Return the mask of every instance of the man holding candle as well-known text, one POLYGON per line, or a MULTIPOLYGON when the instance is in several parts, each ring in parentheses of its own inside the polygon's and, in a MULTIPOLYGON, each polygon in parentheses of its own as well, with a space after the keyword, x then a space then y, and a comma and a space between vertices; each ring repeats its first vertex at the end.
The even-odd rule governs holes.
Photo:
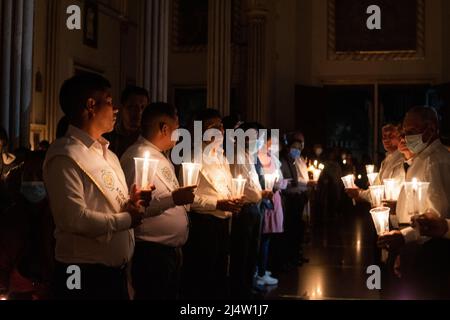
POLYGON ((203 144, 202 168, 200 174, 195 200, 191 207, 190 216, 191 220, 189 240, 184 248, 183 285, 184 297, 194 299, 219 299, 227 296, 227 276, 230 218, 241 211, 243 204, 240 199, 232 199, 231 189, 232 185, 232 177, 229 165, 223 154, 222 144, 224 131, 221 117, 218 111, 210 109, 205 109, 197 116, 197 120, 202 122, 203 134, 208 130, 213 130, 215 134, 208 141, 203 144))
MULTIPOLYGON (((372 185, 383 185, 385 179, 397 179, 402 183, 404 180, 404 174, 403 165, 405 158, 399 149, 400 139, 400 130, 399 126, 392 124, 387 124, 382 129, 382 140, 384 148, 386 151, 386 157, 383 161, 379 172, 372 185)), ((370 190, 361 190, 358 188, 353 189, 346 189, 346 193, 350 198, 370 202, 370 190)))
MULTIPOLYGON (((429 182, 428 194, 424 200, 429 211, 442 214, 441 218, 447 218, 450 211, 450 154, 439 140, 439 123, 437 114, 433 109, 425 107, 413 107, 404 118, 402 141, 414 156, 407 163, 406 181, 429 182)), ((423 277, 433 274, 442 276, 449 271, 443 271, 438 264, 432 262, 434 258, 448 255, 448 250, 442 251, 442 242, 420 236, 420 228, 406 227, 399 231, 394 231, 379 238, 379 246, 388 247, 392 250, 398 250, 406 244, 415 243, 421 244, 418 262, 425 262, 419 270, 424 270, 425 263, 435 271, 430 274, 419 271, 423 277)), ((411 220, 408 209, 412 199, 408 199, 404 188, 400 195, 397 205, 397 215, 401 224, 410 224, 411 220)), ((439 287, 439 277, 426 277, 428 281, 423 281, 436 284, 435 288, 439 287)))
POLYGON ((124 170, 128 185, 133 185, 136 175, 134 159, 147 153, 149 159, 158 161, 154 181, 148 181, 150 184, 154 184, 155 190, 152 195, 152 199, 146 210, 149 216, 135 231, 136 241, 136 247, 132 265, 132 279, 136 300, 172 300, 177 298, 178 289, 179 269, 181 262, 181 248, 187 240, 188 234, 188 219, 185 206, 193 203, 195 186, 184 188, 180 188, 173 165, 164 153, 172 149, 176 142, 171 139, 179 126, 177 112, 174 107, 166 103, 155 103, 146 108, 142 116, 142 133, 137 142, 126 151, 121 160, 121 164, 124 170))
POLYGON ((117 111, 112 102, 109 82, 101 76, 88 74, 75 76, 64 83, 60 92, 60 105, 71 124, 65 137, 57 140, 49 149, 43 168, 44 178, 52 212, 56 226, 56 266, 55 293, 57 299, 128 299, 126 275, 126 267, 132 256, 134 248, 134 239, 133 228, 140 224, 143 216, 139 208, 139 194, 132 192, 131 201, 124 175, 117 158, 108 148, 109 143, 101 135, 113 130, 117 111), (68 284, 75 266, 80 272, 81 287, 70 290, 68 284))

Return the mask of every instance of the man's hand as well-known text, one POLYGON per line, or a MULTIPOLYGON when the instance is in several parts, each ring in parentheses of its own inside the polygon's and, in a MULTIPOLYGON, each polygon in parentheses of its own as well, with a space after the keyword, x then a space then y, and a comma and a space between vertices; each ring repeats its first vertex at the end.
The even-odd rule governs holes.
POLYGON ((130 201, 135 207, 143 206, 141 207, 148 207, 150 203, 152 198, 151 196, 152 192, 157 189, 153 186, 151 186, 151 190, 147 191, 139 190, 136 185, 131 186, 130 201))
POLYGON ((379 237, 377 244, 379 248, 387 249, 389 251, 395 252, 405 245, 405 240, 403 235, 400 231, 396 230, 385 234, 379 237))
POLYGON ((135 205, 130 201, 127 206, 126 210, 129 214, 131 218, 132 221, 131 226, 130 228, 133 229, 141 225, 144 217, 144 214, 142 210, 141 212, 141 207, 135 205))
POLYGON ((191 204, 194 202, 195 196, 194 192, 197 187, 195 186, 188 186, 190 187, 181 188, 173 192, 172 195, 174 203, 178 206, 182 206, 191 204))
POLYGON ((223 211, 232 212, 233 214, 237 214, 238 213, 242 210, 243 204, 243 202, 239 199, 237 200, 218 200, 216 208, 219 210, 223 211))
POLYGON ((447 220, 441 217, 437 214, 433 212, 428 212, 424 214, 417 217, 413 219, 413 225, 418 225, 421 235, 436 238, 442 238, 449 232, 447 220))
POLYGON ((268 191, 264 190, 263 192, 262 190, 262 197, 263 199, 267 199, 271 201, 273 201, 274 193, 272 191, 268 191))
POLYGON ((360 189, 358 188, 353 188, 349 189, 345 189, 346 194, 352 199, 356 199, 355 200, 359 198, 360 193, 360 189))

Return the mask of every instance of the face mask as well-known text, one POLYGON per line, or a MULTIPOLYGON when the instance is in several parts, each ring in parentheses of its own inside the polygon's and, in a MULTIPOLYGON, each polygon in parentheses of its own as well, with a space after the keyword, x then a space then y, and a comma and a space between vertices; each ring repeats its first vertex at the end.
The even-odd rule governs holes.
POLYGON ((45 186, 43 182, 22 182, 21 189, 21 194, 30 202, 35 204, 40 202, 45 199, 47 194, 46 191, 45 186))
POLYGON ((409 150, 415 154, 419 154, 420 153, 427 147, 427 143, 423 143, 423 134, 419 134, 417 135, 413 135, 407 136, 405 137, 406 145, 409 150))
POLYGON ((299 159, 301 156, 301 151, 298 149, 291 149, 290 152, 290 156, 294 159, 299 159))
POLYGON ((265 142, 263 138, 262 139, 258 139, 256 142, 256 147, 259 152, 264 147, 265 143, 265 142))

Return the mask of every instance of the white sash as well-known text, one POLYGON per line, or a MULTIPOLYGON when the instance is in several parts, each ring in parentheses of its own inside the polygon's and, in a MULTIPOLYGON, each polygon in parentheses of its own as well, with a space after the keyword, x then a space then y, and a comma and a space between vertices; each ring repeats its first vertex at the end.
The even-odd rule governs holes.
POLYGON ((107 200, 115 212, 122 212, 129 200, 128 192, 128 188, 122 174, 114 170, 119 170, 116 166, 115 168, 100 154, 91 148, 88 148, 79 141, 71 137, 57 140, 52 147, 47 156, 46 163, 55 157, 60 156, 66 157, 73 161, 94 184, 107 200))
POLYGON ((176 177, 173 166, 168 162, 168 160, 161 155, 156 173, 158 177, 167 187, 170 191, 178 190, 180 186, 177 178, 176 177))

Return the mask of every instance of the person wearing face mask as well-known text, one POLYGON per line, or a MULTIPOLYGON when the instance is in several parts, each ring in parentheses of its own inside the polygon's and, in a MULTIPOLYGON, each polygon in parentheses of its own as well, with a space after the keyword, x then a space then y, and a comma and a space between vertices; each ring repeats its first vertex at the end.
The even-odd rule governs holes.
MULTIPOLYGON (((228 296, 228 288, 227 281, 230 220, 232 216, 239 213, 244 205, 242 199, 233 199, 231 194, 232 182, 232 176, 229 164, 223 153, 222 147, 224 130, 220 113, 213 109, 205 109, 198 114, 196 121, 202 122, 204 140, 202 151, 202 164, 199 177, 198 187, 195 192, 195 199, 189 214, 190 220, 189 238, 183 250, 184 259, 183 272, 183 298, 194 299, 221 299, 228 296)), ((195 154, 194 159, 199 157, 195 154)))
POLYGON ((140 134, 141 117, 144 110, 150 103, 150 99, 149 92, 144 88, 133 86, 129 86, 122 92, 121 99, 121 107, 119 111, 117 123, 113 132, 105 134, 104 136, 110 143, 110 150, 114 152, 118 157, 120 159, 124 153, 138 138, 140 134))
MULTIPOLYGON (((406 115, 403 124, 402 144, 403 142, 411 153, 412 157, 405 162, 406 177, 404 181, 410 182, 414 179, 430 183, 426 200, 428 211, 439 213, 448 220, 450 209, 450 154, 439 140, 439 123, 437 114, 434 109, 426 107, 414 107, 406 115)), ((439 283, 443 279, 438 276, 448 276, 448 270, 443 271, 438 264, 433 263, 433 257, 438 257, 442 255, 447 255, 450 250, 449 242, 443 242, 435 239, 431 240, 420 235, 420 228, 411 228, 411 218, 408 211, 410 199, 407 199, 404 188, 400 194, 396 209, 398 218, 402 228, 398 231, 393 231, 379 238, 379 246, 394 251, 402 250, 405 246, 409 247, 412 243, 419 244, 417 266, 416 270, 425 283, 431 284, 430 290, 426 292, 432 295, 438 293, 438 288, 443 286, 439 283), (425 269, 432 272, 420 272, 425 265, 432 268, 425 269)), ((404 258, 400 257, 403 265, 404 258)), ((444 237, 449 238, 450 234, 444 237)))
POLYGON ((285 240, 284 250, 285 250, 284 268, 289 268, 294 266, 301 265, 309 260, 303 257, 303 246, 305 226, 303 219, 304 208, 308 200, 307 187, 299 183, 299 176, 296 164, 298 153, 298 144, 301 148, 301 142, 295 140, 294 135, 289 135, 287 145, 280 154, 281 168, 282 174, 284 178, 290 181, 286 189, 282 193, 284 212, 284 229, 285 231, 283 236, 285 240))
MULTIPOLYGON (((242 176, 246 181, 244 190, 245 204, 240 213, 233 216, 231 231, 230 264, 230 270, 231 296, 235 298, 244 299, 248 299, 252 298, 253 281, 256 268, 258 255, 261 236, 261 224, 266 205, 272 206, 271 202, 273 194, 272 191, 265 191, 262 184, 265 180, 260 176, 263 175, 260 154, 264 149, 269 132, 257 123, 244 123, 239 126, 238 130, 242 130, 245 134, 249 136, 249 140, 245 144, 244 150, 240 149, 244 146, 237 146, 236 151, 237 151, 236 160, 230 167, 235 177, 242 176)), ((261 270, 262 274, 259 280, 261 286, 277 284, 277 280, 272 278, 266 274, 265 270, 261 270)), ((265 153, 267 159, 267 147, 265 153)))
POLYGON ((54 243, 53 234, 54 227, 48 204, 46 190, 42 178, 42 166, 46 154, 42 152, 32 152, 27 155, 21 175, 20 197, 17 201, 0 219, 0 287, 6 287, 9 292, 8 299, 15 299, 26 300, 50 298, 50 283, 52 279, 54 263, 53 254, 54 243))
POLYGON ((176 140, 172 139, 179 126, 177 112, 174 107, 166 103, 154 103, 146 108, 142 116, 142 133, 137 142, 128 149, 122 157, 121 163, 127 182, 130 187, 135 183, 135 163, 134 158, 142 157, 146 152, 150 152, 150 158, 159 161, 154 182, 155 190, 152 195, 152 199, 147 210, 155 211, 152 217, 145 219, 142 224, 135 230, 136 246, 132 263, 132 281, 135 292, 134 300, 175 300, 178 296, 178 290, 179 268, 181 264, 181 247, 186 243, 188 236, 188 217, 184 206, 192 204, 194 197, 194 186, 185 188, 180 187, 173 165, 164 153, 174 147, 176 140))

